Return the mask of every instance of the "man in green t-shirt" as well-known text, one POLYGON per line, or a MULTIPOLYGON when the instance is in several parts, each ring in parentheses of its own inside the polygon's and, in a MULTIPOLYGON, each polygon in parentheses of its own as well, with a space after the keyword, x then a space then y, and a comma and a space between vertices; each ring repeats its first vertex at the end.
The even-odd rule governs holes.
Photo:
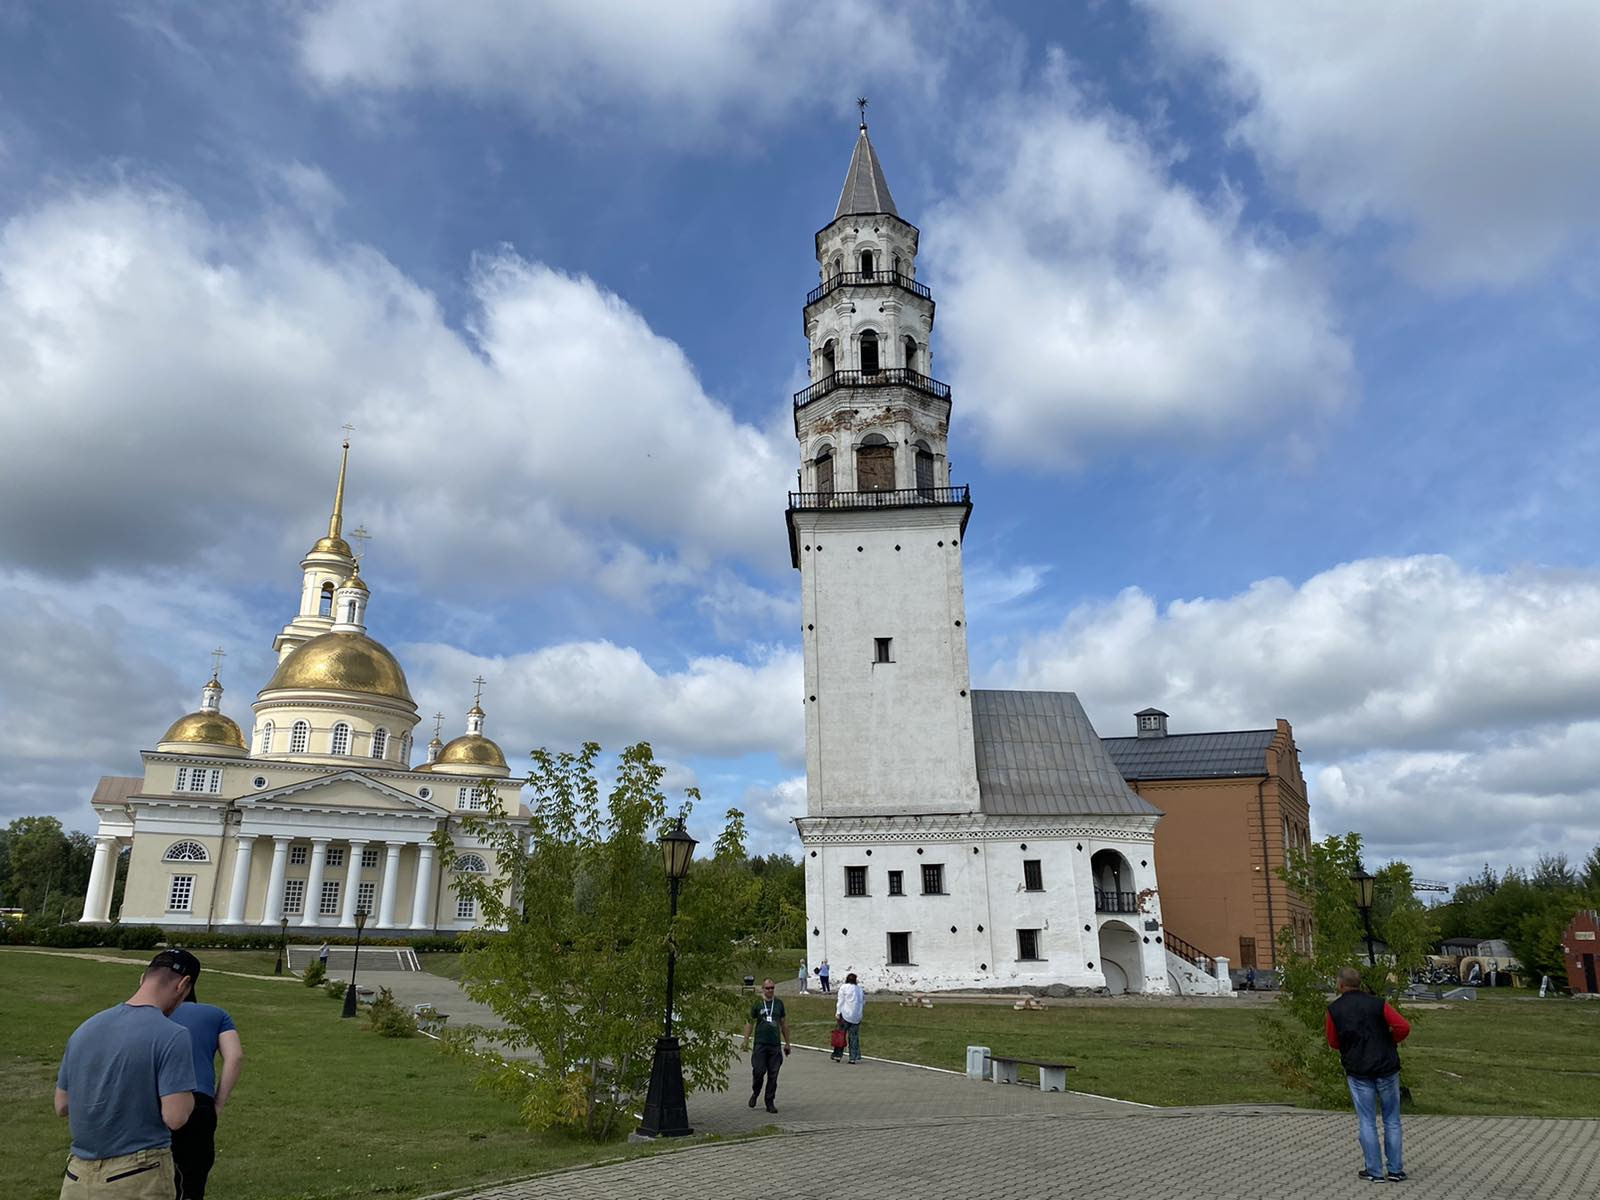
POLYGON ((749 1050, 754 1029, 754 1050, 752 1056, 753 1087, 748 1106, 754 1108, 765 1084, 765 1108, 770 1113, 776 1113, 775 1100, 779 1072, 784 1058, 792 1051, 784 1003, 775 996, 775 982, 769 978, 763 981, 761 999, 751 1006, 749 1019, 744 1034, 744 1047, 749 1050))

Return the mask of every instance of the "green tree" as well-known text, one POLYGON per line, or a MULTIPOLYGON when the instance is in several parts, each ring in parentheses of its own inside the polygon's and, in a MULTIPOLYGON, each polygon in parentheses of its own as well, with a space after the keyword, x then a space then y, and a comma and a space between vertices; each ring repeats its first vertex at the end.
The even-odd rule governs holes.
POLYGON ((695 862, 682 885, 677 920, 672 920, 658 837, 669 821, 660 785, 663 771, 646 743, 623 751, 603 803, 596 766, 601 748, 589 742, 577 754, 534 751, 533 794, 527 825, 507 816, 495 798, 488 813, 463 818, 463 827, 492 850, 498 867, 494 876, 457 874, 457 894, 475 898, 483 925, 503 932, 469 934, 461 978, 468 995, 493 1009, 506 1026, 453 1038, 452 1047, 483 1062, 488 1082, 515 1098, 530 1127, 570 1127, 598 1140, 613 1136, 643 1096, 664 1011, 667 947, 676 948, 675 1032, 680 1033, 686 1086, 692 1091, 724 1089, 742 1002, 733 985, 736 960, 754 948, 737 944, 734 930, 756 902, 758 890, 745 861, 743 816, 732 810, 708 857, 695 862), (536 1057, 508 1058, 530 1050, 536 1057))
POLYGON ((1335 975, 1344 966, 1358 967, 1369 990, 1392 999, 1422 963, 1437 934, 1432 912, 1415 898, 1409 866, 1393 861, 1375 872, 1372 920, 1374 936, 1388 947, 1384 959, 1374 966, 1367 962, 1364 927, 1351 877, 1361 866, 1361 836, 1349 833, 1312 844, 1306 852, 1291 851, 1279 876, 1300 895, 1311 899, 1315 932, 1309 953, 1296 946, 1293 928, 1285 927, 1278 932, 1280 987, 1274 1012, 1263 1016, 1272 1069, 1292 1087, 1308 1092, 1319 1104, 1330 1107, 1348 1107, 1348 1094, 1338 1056, 1325 1045, 1324 1018, 1335 975))
POLYGON ((79 917, 93 859, 93 843, 84 833, 66 833, 57 817, 32 816, 14 819, 0 835, 0 906, 23 908, 33 923, 53 924, 79 917))

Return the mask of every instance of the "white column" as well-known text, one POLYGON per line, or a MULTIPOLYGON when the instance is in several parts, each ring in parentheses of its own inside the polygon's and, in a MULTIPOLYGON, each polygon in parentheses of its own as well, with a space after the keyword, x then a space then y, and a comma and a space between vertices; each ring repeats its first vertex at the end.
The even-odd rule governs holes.
POLYGON ((236 840, 236 848, 227 920, 231 924, 244 924, 245 910, 255 835, 240 834, 236 840))
POLYGON ((386 849, 386 855, 381 886, 380 905, 377 921, 379 928, 389 929, 394 927, 398 884, 399 865, 403 844, 398 842, 388 842, 386 849))
POLYGON ((365 840, 350 840, 349 845, 349 855, 340 925, 345 928, 354 928, 362 870, 361 860, 367 844, 365 840))
POLYGON ((432 842, 425 841, 418 845, 418 857, 412 909, 411 926, 415 929, 425 929, 430 926, 433 906, 433 874, 435 847, 432 842))
POLYGON ((274 835, 273 859, 270 867, 269 878, 262 919, 263 924, 276 925, 282 920, 287 861, 292 837, 285 835, 274 835))
POLYGON ((329 838, 312 838, 313 846, 303 914, 300 922, 301 926, 314 926, 320 924, 320 899, 325 870, 329 838))
POLYGON ((116 838, 111 835, 97 835, 96 839, 91 871, 82 917, 82 922, 104 922, 109 920, 109 909, 113 884, 116 838))

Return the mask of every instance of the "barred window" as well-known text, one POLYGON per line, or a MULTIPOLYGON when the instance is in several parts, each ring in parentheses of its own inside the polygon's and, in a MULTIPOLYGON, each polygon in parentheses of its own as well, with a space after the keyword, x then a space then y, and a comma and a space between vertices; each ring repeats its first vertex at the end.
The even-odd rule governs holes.
POLYGON ((172 912, 188 912, 191 908, 195 877, 191 875, 174 875, 172 879, 169 894, 168 910, 172 912))
POLYGON ((454 868, 456 872, 481 873, 487 873, 488 869, 485 861, 480 855, 472 853, 465 853, 458 856, 455 861, 454 868))
POLYGON ((923 894, 933 895, 938 894, 944 894, 943 864, 924 864, 921 869, 923 894))
POLYGON ((331 753, 335 755, 345 755, 349 753, 351 729, 347 723, 339 722, 333 728, 331 738, 331 753))
POLYGON ((846 897, 863 897, 867 895, 867 866, 849 866, 845 867, 846 885, 846 897))
POLYGON ((385 755, 388 742, 388 731, 382 727, 374 730, 372 737, 371 756, 376 759, 382 759, 385 755))
POLYGON ((1018 959, 1026 961, 1034 961, 1042 958, 1039 949, 1039 929, 1018 929, 1017 933, 1018 939, 1018 959))
POLYGON ((476 902, 474 897, 468 896, 462 896, 458 898, 456 915, 458 920, 476 920, 476 902))
POLYGON ((376 849, 363 849, 361 860, 362 869, 366 870, 375 869, 379 864, 379 858, 380 852, 376 849))
POLYGON ((887 872, 888 878, 888 895, 893 896, 900 896, 904 894, 903 885, 903 870, 892 870, 887 872))
POLYGON ((265 754, 272 752, 275 729, 275 723, 269 720, 263 725, 261 735, 261 753, 265 754))
POLYGON ((484 789, 475 787, 461 787, 458 792, 458 809, 468 811, 485 811, 488 807, 487 795, 484 789))
POLYGON ((302 866, 306 864, 308 860, 308 847, 304 845, 294 845, 290 848, 288 860, 290 865, 298 866, 302 866))
POLYGON ((357 909, 371 915, 374 911, 376 892, 376 882, 366 881, 358 884, 357 903, 357 909))
POLYGON ((302 879, 285 880, 283 913, 296 915, 303 914, 306 889, 306 881, 302 879))
POLYGON ((173 862, 205 862, 209 861, 209 856, 205 847, 200 843, 193 841, 181 841, 175 843, 168 848, 164 855, 164 861, 173 862))
POLYGON ((1044 886, 1042 880, 1042 860, 1025 860, 1023 864, 1025 889, 1029 891, 1042 891, 1044 886))
POLYGON ((308 746, 310 727, 307 721, 296 721, 292 727, 290 753, 304 753, 308 746))
POLYGON ((345 860, 345 850, 341 847, 330 847, 326 852, 325 862, 328 867, 343 867, 345 860))
POLYGON ((334 880, 323 881, 321 892, 319 914, 325 916, 339 915, 340 881, 334 880))

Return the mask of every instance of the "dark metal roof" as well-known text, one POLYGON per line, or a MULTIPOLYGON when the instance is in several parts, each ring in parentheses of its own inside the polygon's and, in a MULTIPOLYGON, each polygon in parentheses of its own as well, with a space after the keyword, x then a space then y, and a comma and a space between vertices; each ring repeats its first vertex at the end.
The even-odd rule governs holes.
POLYGON ((1266 773, 1266 752, 1277 733, 1276 729, 1167 735, 1159 737, 1113 737, 1103 739, 1104 748, 1126 780, 1209 778, 1262 775, 1266 773))
POLYGON ((1072 693, 974 690, 971 694, 981 812, 1000 815, 1115 815, 1160 816, 1162 811, 1130 790, 1105 750, 1076 696, 1072 693))
POLYGON ((862 123, 834 219, 853 214, 884 213, 898 217, 883 171, 869 138, 866 125, 862 123))

